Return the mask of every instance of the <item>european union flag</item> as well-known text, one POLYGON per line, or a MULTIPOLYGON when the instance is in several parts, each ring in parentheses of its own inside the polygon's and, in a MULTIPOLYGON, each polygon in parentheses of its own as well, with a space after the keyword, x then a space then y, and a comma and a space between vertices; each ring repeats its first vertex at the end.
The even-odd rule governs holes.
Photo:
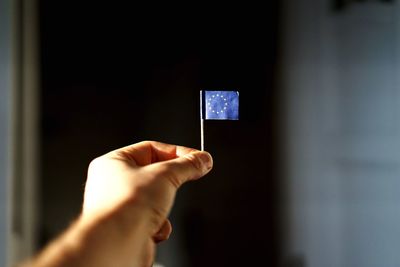
POLYGON ((201 91, 201 119, 212 120, 239 120, 239 91, 201 91))

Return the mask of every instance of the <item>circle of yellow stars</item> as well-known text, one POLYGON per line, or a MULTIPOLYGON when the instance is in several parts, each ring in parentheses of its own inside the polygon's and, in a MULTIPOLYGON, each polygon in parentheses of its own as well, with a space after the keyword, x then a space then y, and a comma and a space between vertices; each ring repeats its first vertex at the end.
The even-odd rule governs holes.
POLYGON ((221 94, 214 94, 210 96, 207 102, 207 106, 210 112, 220 114, 225 112, 228 106, 228 103, 226 97, 225 97, 221 94), (212 102, 216 100, 218 98, 219 98, 223 99, 224 103, 223 108, 220 110, 216 110, 212 108, 212 102))

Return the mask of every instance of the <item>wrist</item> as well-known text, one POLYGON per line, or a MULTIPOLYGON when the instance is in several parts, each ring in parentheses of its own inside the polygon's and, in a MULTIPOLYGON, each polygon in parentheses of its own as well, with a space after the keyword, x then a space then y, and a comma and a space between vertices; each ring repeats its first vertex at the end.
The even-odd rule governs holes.
POLYGON ((132 265, 137 259, 141 259, 149 240, 148 227, 144 219, 137 215, 141 213, 128 205, 124 205, 107 212, 84 213, 73 223, 65 233, 56 240, 48 245, 37 257, 28 262, 26 266, 39 267, 60 267, 69 266, 82 267, 136 266, 142 265, 132 265))

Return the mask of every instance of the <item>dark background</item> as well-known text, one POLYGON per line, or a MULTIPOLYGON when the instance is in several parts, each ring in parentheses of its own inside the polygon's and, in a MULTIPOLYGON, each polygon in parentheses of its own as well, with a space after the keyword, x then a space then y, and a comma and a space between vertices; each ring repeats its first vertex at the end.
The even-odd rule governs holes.
POLYGON ((190 266, 275 266, 279 250, 278 227, 275 218, 279 212, 276 201, 277 173, 274 160, 276 151, 274 99, 276 94, 275 83, 278 47, 278 1, 267 1, 261 6, 226 5, 221 6, 192 3, 184 5, 163 5, 152 3, 146 6, 135 3, 111 2, 103 4, 98 1, 60 1, 40 0, 42 108, 41 136, 42 164, 40 232, 41 247, 65 228, 80 212, 87 167, 91 159, 118 147, 144 140, 155 140, 198 148, 200 144, 199 109, 199 89, 240 90, 240 121, 207 121, 205 125, 206 149, 214 156, 215 168, 205 179, 185 186, 179 193, 171 219, 174 225, 179 227, 179 243, 183 249, 179 254, 183 254, 190 266))

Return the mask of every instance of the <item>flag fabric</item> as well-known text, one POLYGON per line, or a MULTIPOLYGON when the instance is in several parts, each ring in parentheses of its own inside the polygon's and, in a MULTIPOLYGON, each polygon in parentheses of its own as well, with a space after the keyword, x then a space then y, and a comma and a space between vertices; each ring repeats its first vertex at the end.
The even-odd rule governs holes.
POLYGON ((205 91, 201 91, 201 119, 210 120, 239 120, 239 91, 205 91))

